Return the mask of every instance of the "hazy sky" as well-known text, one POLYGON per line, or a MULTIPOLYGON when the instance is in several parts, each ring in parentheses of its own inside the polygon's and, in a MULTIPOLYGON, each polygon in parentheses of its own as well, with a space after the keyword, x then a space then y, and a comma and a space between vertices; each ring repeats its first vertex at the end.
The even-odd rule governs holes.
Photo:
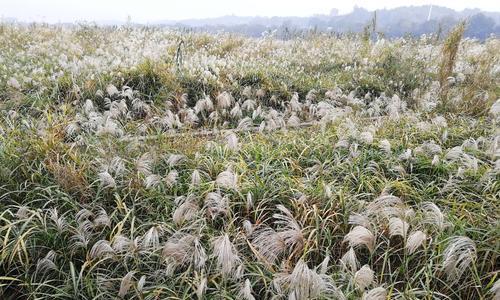
POLYGON ((233 14, 241 16, 309 16, 315 14, 327 14, 333 8, 338 8, 342 14, 351 11, 354 5, 362 6, 371 10, 385 8, 391 8, 406 5, 418 5, 435 4, 459 10, 466 8, 478 8, 489 11, 500 11, 500 0, 415 0, 411 1, 403 0, 345 0, 341 1, 328 0, 190 0, 0 0, 0 18, 15 18, 25 21, 63 22, 85 20, 91 21, 114 20, 124 21, 129 15, 135 22, 145 22, 159 20, 177 20, 189 18, 197 18, 214 17, 233 14))

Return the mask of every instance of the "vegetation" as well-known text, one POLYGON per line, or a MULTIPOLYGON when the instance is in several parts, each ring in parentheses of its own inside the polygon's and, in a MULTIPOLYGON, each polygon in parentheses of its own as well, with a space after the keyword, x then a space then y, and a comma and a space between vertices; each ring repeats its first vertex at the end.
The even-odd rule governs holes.
POLYGON ((359 35, 336 37, 319 33, 283 41, 270 36, 254 39, 234 35, 191 33, 146 27, 61 27, 34 25, 29 27, 2 25, 0 34, 0 293, 2 299, 454 299, 499 299, 498 256, 500 249, 500 160, 499 39, 490 38, 483 43, 461 38, 464 28, 458 29, 442 44, 432 36, 415 39, 372 39, 359 35))

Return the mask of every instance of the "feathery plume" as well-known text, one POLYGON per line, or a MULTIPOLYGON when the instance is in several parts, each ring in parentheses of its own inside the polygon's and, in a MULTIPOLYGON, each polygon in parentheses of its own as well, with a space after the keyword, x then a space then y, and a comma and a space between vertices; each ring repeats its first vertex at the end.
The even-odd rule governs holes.
POLYGON ((374 138, 372 133, 368 131, 365 131, 360 134, 359 138, 361 142, 368 145, 373 143, 374 138))
POLYGON ((410 255, 414 253, 416 249, 420 247, 426 239, 427 237, 425 233, 419 230, 412 233, 408 236, 406 244, 406 248, 407 250, 410 255))
POLYGON ((199 209, 198 205, 191 195, 186 196, 188 197, 181 196, 176 199, 176 203, 180 204, 174 211, 172 219, 175 224, 180 225, 186 221, 188 221, 195 217, 199 209))
POLYGON ((37 261, 36 272, 42 272, 44 273, 48 271, 53 271, 57 270, 57 267, 54 261, 55 261, 56 256, 56 252, 52 250, 50 250, 45 256, 45 257, 37 261))
POLYGON ((153 156, 149 153, 145 153, 137 160, 136 165, 137 171, 142 174, 146 176, 150 175, 152 174, 153 164, 154 163, 153 156))
POLYGON ((167 165, 171 168, 172 168, 179 165, 185 161, 186 160, 186 156, 181 154, 170 154, 167 160, 166 159, 167 165))
POLYGON ((252 294, 252 289, 251 284, 249 279, 246 279, 243 285, 238 294, 238 298, 240 299, 247 300, 255 300, 255 298, 252 294))
POLYGON ((373 289, 363 294, 362 299, 363 300, 386 300, 387 298, 387 292, 385 288, 381 287, 378 287, 373 289))
POLYGON ((238 138, 235 133, 230 132, 226 137, 226 148, 232 151, 238 151, 239 149, 239 145, 238 138))
POLYGON ((347 271, 351 271, 353 273, 357 271, 359 267, 359 263, 356 256, 354 249, 351 247, 342 257, 340 260, 340 264, 342 265, 343 269, 347 271))
POLYGON ((177 183, 178 173, 176 170, 171 170, 165 177, 163 180, 166 184, 167 186, 171 187, 175 185, 177 183))
POLYGON ((197 285, 197 287, 196 294, 198 299, 200 300, 204 298, 204 294, 206 290, 207 286, 207 278, 205 277, 203 277, 197 285))
POLYGON ((217 265, 224 276, 234 275, 237 268, 240 265, 241 261, 236 250, 234 245, 231 242, 228 235, 225 234, 216 238, 213 242, 213 252, 215 257, 217 261, 217 265))
POLYGON ((120 288, 118 293, 118 297, 120 298, 124 298, 132 286, 133 282, 133 277, 136 272, 134 271, 130 271, 123 277, 120 284, 120 288))
POLYGON ((328 265, 330 260, 330 256, 328 255, 326 255, 322 262, 319 266, 319 274, 326 274, 326 273, 328 269, 328 265))
POLYGON ((239 119, 241 118, 243 114, 241 109, 239 103, 236 103, 232 109, 231 108, 230 115, 235 119, 239 119))
POLYGON ((374 283, 374 273, 368 265, 364 265, 355 273, 354 277, 354 281, 357 287, 361 290, 363 290, 367 288, 374 283))
POLYGON ((281 214, 275 214, 272 216, 276 219, 275 224, 279 225, 284 227, 278 230, 278 233, 281 237, 285 243, 286 247, 293 250, 292 253, 299 253, 302 249, 305 242, 301 226, 297 222, 290 211, 282 205, 278 205, 277 207, 281 214))
POLYGON ((244 220, 243 222, 243 226, 245 233, 246 236, 248 237, 252 235, 254 231, 254 227, 252 223, 248 220, 244 220))
POLYGON ((362 226, 357 225, 344 237, 344 243, 345 241, 349 242, 350 247, 357 247, 360 245, 365 245, 371 253, 372 251, 373 253, 375 246, 375 237, 371 231, 362 226))
POLYGON ((496 118, 500 117, 500 99, 497 99, 493 105, 491 107, 489 111, 490 115, 496 118))
POLYGON ((161 176, 160 176, 156 174, 149 174, 144 180, 144 185, 146 189, 155 188, 161 183, 161 176))
POLYGON ((325 275, 318 275, 315 271, 310 269, 304 261, 300 259, 294 268, 291 274, 283 273, 276 274, 273 280, 273 285, 277 291, 284 291, 288 293, 288 299, 304 300, 317 298, 322 296, 327 297, 329 296, 334 299, 345 299, 344 295, 337 289, 329 277, 325 275))
POLYGON ((247 193, 246 202, 246 206, 247 210, 250 210, 252 208, 254 203, 253 202, 253 196, 251 192, 249 192, 247 193))
POLYGON ((274 264, 277 259, 286 249, 286 244, 282 236, 277 233, 276 231, 271 228, 267 227, 261 227, 256 230, 253 234, 252 244, 254 245, 261 256, 270 264, 274 264))
POLYGON ((17 79, 13 77, 11 77, 7 82, 7 86, 8 86, 14 89, 19 90, 21 89, 21 85, 17 79))
POLYGON ((369 218, 365 215, 356 213, 354 213, 349 216, 349 218, 348 223, 352 225, 358 225, 367 228, 372 228, 372 225, 369 218))
POLYGON ((237 176, 236 174, 232 172, 233 171, 229 169, 227 170, 222 172, 217 176, 216 181, 215 181, 218 186, 226 188, 231 189, 237 190, 237 176))
POLYGON ((228 92, 224 91, 224 92, 218 95, 216 99, 217 103, 217 108, 220 109, 225 109, 229 108, 232 104, 233 103, 233 99, 232 97, 228 92))
POLYGON ((368 204, 365 210, 364 215, 377 218, 381 217, 386 218, 390 218, 394 216, 404 216, 404 205, 401 199, 395 196, 391 195, 382 195, 377 198, 368 204))
POLYGON ((146 277, 144 274, 143 277, 142 275, 137 283, 137 289, 140 293, 144 288, 144 286, 146 282, 146 277))
POLYGON ((477 256, 476 253, 476 246, 473 240, 467 237, 463 236, 453 236, 450 240, 446 248, 443 253, 443 258, 442 269, 447 276, 448 281, 455 282, 460 279, 465 270, 469 267, 471 263, 475 262, 477 256))
POLYGON ((205 207, 207 208, 207 212, 209 216, 213 219, 221 215, 224 216, 228 213, 229 206, 227 197, 224 197, 217 192, 211 192, 206 195, 205 200, 205 207))
POLYGON ((434 203, 430 202, 423 202, 421 208, 424 214, 424 218, 423 223, 426 224, 430 224, 436 226, 438 230, 442 231, 443 230, 450 225, 449 224, 449 223, 445 221, 445 217, 438 206, 434 203))
POLYGON ((108 227, 111 225, 111 221, 106 211, 102 208, 100 208, 98 213, 96 214, 94 219, 93 220, 93 224, 94 228, 104 227, 108 227))
POLYGON ((49 216, 50 218, 54 223, 58 232, 61 233, 67 229, 68 224, 64 216, 59 216, 56 208, 53 208, 49 210, 49 216))
POLYGON ((396 217, 391 217, 389 220, 389 231, 390 237, 396 236, 400 236, 406 239, 406 235, 409 227, 409 224, 401 219, 396 217))
POLYGON ((190 234, 180 233, 175 233, 165 244, 162 252, 162 256, 165 260, 167 265, 167 273, 172 274, 176 268, 187 264, 191 262, 196 269, 200 269, 204 266, 207 259, 206 253, 199 240, 196 236, 190 234))
POLYGON ((391 152, 391 146, 390 142, 386 139, 384 139, 379 142, 379 148, 384 152, 388 154, 392 153, 391 152))
POLYGON ((200 173, 199 171, 195 169, 192 173, 191 178, 191 186, 196 187, 194 186, 199 186, 201 183, 201 178, 200 173))
POLYGON ((106 171, 98 174, 99 179, 100 183, 103 188, 108 189, 106 188, 112 189, 116 187, 116 183, 114 179, 111 175, 111 174, 106 171))
POLYGON ((113 239, 112 246, 113 250, 118 253, 122 252, 127 251, 132 248, 132 247, 134 243, 128 238, 122 235, 116 235, 113 239))
POLYGON ((142 238, 142 242, 141 245, 143 248, 150 249, 157 249, 159 246, 159 239, 161 235, 162 237, 163 231, 163 230, 161 226, 152 226, 144 235, 142 238))
MULTIPOLYGON (((500 300, 500 279, 498 279, 494 284, 490 290, 490 291, 493 295, 493 300, 500 300)), ((499 102, 498 100, 497 102, 499 102)), ((499 108, 500 110, 500 107, 499 108)))
POLYGON ((106 88, 106 91, 109 96, 112 97, 119 94, 119 92, 117 88, 112 84, 108 84, 106 88))
POLYGON ((114 254, 114 250, 111 246, 108 240, 100 240, 95 243, 91 249, 90 254, 91 259, 95 259, 112 256, 114 254))

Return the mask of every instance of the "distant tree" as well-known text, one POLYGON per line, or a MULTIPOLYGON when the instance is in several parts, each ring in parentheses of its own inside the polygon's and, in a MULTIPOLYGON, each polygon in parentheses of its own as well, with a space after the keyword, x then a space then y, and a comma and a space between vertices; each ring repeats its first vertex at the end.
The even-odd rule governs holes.
POLYGON ((486 39, 489 35, 495 31, 495 21, 491 18, 488 17, 481 13, 473 15, 469 20, 467 29, 465 32, 465 36, 470 37, 474 37, 480 39, 486 39))

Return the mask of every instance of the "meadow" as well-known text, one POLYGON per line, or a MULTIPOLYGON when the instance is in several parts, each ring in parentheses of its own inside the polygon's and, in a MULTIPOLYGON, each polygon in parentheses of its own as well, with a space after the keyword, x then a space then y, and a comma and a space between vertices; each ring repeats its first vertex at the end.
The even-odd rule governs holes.
POLYGON ((462 37, 466 25, 462 23, 444 37, 428 36, 387 39, 368 28, 364 33, 336 35, 312 32, 282 40, 268 33, 259 38, 142 26, 100 27, 88 24, 71 26, 0 24, 0 299, 296 299, 500 299, 499 263, 500 241, 500 39, 492 37, 482 42, 462 37))

